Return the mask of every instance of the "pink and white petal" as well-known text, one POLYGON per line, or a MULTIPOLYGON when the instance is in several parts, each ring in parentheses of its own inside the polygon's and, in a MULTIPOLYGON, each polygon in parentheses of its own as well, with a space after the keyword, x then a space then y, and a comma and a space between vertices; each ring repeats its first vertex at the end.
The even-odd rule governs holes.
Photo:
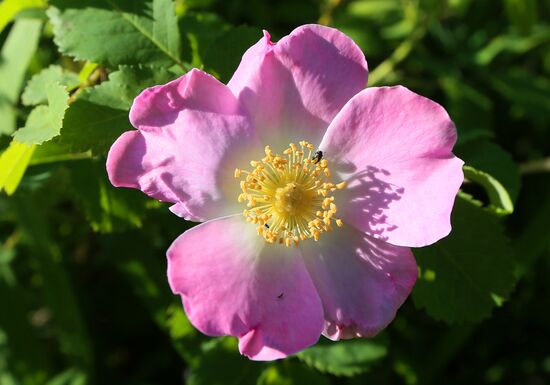
POLYGON ((225 86, 209 75, 197 70, 192 71, 167 85, 154 87, 146 90, 136 98, 130 116, 133 123, 139 130, 126 132, 117 139, 110 149, 107 162, 107 170, 112 184, 119 187, 136 188, 159 200, 176 203, 173 212, 192 220, 202 221, 221 216, 238 213, 241 209, 236 201, 240 190, 239 185, 233 176, 235 168, 246 166, 247 162, 262 155, 263 149, 247 116, 240 107, 238 101, 225 86))
POLYGON ((200 112, 226 116, 241 115, 245 114, 241 105, 230 89, 211 75, 197 69, 192 69, 181 77, 163 85, 154 86, 146 89, 135 98, 129 115, 132 125, 141 130, 153 130, 175 126, 181 128, 186 122, 186 115, 200 112))
POLYGON ((168 251, 168 279, 173 292, 182 296, 185 311, 190 320, 201 332, 212 336, 231 335, 239 337, 239 348, 241 353, 255 360, 269 360, 281 358, 297 352, 315 343, 323 330, 323 314, 321 302, 297 249, 276 245, 266 245, 265 240, 257 235, 255 226, 245 222, 241 215, 212 220, 193 228, 176 239, 168 251))
POLYGON ((271 42, 269 34, 264 31, 264 37, 247 51, 228 86, 249 111, 264 142, 275 146, 285 146, 291 141, 307 140, 313 143, 318 143, 332 119, 350 98, 366 86, 368 75, 367 63, 361 50, 351 39, 338 30, 318 25, 303 25, 276 43, 271 42))
POLYGON ((446 236, 451 230, 450 217, 455 197, 463 180, 462 161, 453 155, 452 148, 456 140, 456 131, 453 123, 447 113, 440 105, 405 88, 399 87, 367 88, 350 100, 330 125, 320 147, 340 178, 348 180, 348 188, 337 195, 339 214, 344 220, 370 235, 400 246, 420 247, 431 244, 446 236))
POLYGON ((393 320, 398 309, 409 295, 416 281, 418 271, 414 257, 410 249, 391 245, 362 233, 351 226, 344 226, 321 236, 318 242, 303 242, 302 255, 323 303, 326 323, 323 334, 332 340, 374 336, 393 320))

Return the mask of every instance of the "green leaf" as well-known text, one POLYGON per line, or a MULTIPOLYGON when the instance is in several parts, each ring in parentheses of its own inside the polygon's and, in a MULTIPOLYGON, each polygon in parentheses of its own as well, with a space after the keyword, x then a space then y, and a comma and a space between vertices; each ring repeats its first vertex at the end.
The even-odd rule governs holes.
POLYGON ((509 295, 515 284, 513 254, 509 241, 503 233, 503 229, 497 218, 490 213, 459 197, 456 201, 452 216, 453 229, 450 235, 431 246, 414 250, 421 274, 413 291, 413 299, 416 306, 425 309, 433 318, 451 323, 477 322, 489 316, 493 308, 509 295))
POLYGON ((454 152, 457 156, 465 161, 467 165, 491 175, 494 178, 505 188, 513 202, 515 202, 519 193, 521 182, 521 177, 518 168, 511 155, 497 144, 487 141, 475 141, 455 147, 454 152))
POLYGON ((141 226, 147 198, 140 192, 134 190, 113 188, 106 176, 104 162, 88 161, 81 161, 71 166, 71 177, 76 199, 82 204, 86 216, 94 231, 106 233, 123 230, 129 228, 141 226))
POLYGON ((369 370, 370 366, 387 354, 387 347, 378 340, 368 339, 359 339, 340 341, 336 343, 325 339, 321 341, 317 344, 298 354, 298 358, 317 370, 339 376, 352 376, 369 370))
POLYGON ((76 160, 87 159, 92 157, 91 152, 80 152, 76 153, 72 152, 69 147, 60 143, 54 141, 50 141, 36 147, 29 164, 30 166, 36 165, 56 162, 76 160))
POLYGON ((69 95, 65 87, 59 84, 51 83, 47 86, 46 95, 48 102, 48 106, 41 105, 34 108, 31 112, 27 119, 25 126, 19 129, 14 135, 14 139, 21 143, 28 144, 40 144, 53 138, 59 135, 63 123, 63 119, 68 106, 68 99, 69 95))
POLYGON ((108 81, 92 88, 86 89, 70 107, 66 113, 61 132, 60 142, 69 147, 72 152, 84 152, 90 150, 95 154, 104 154, 120 134, 133 128, 130 124, 128 117, 128 112, 134 98, 145 88, 158 84, 166 83, 176 77, 173 73, 163 69, 148 67, 132 67, 124 66, 111 74, 108 81))
POLYGON ((13 194, 17 188, 26 170, 33 153, 35 149, 34 145, 28 145, 19 143, 14 140, 10 144, 8 148, 0 155, 0 193, 3 189, 9 196, 13 194))
POLYGON ((80 60, 86 60, 112 67, 125 64, 154 64, 160 66, 170 66, 176 64, 185 67, 180 55, 180 40, 174 3, 170 0, 83 0, 78 2, 67 0, 54 0, 50 2, 54 7, 47 11, 53 26, 55 36, 54 40, 61 52, 80 60))
POLYGON ((128 120, 128 111, 108 107, 96 104, 83 99, 73 103, 67 111, 63 123, 63 127, 61 131, 60 143, 69 147, 72 152, 83 152, 91 150, 93 154, 105 154, 117 137, 125 131, 133 129, 128 120))
POLYGON ((186 383, 189 385, 230 385, 255 384, 262 368, 258 363, 250 360, 239 353, 236 339, 231 337, 223 337, 209 340, 202 345, 203 352, 197 362, 192 364, 191 371, 186 383))
POLYGON ((80 84, 80 81, 78 75, 72 72, 66 71, 61 67, 56 65, 51 65, 32 77, 30 81, 27 84, 21 98, 23 104, 29 106, 43 104, 48 101, 48 97, 47 93, 52 84, 59 84, 66 87, 70 91, 80 84))
POLYGON ((11 134, 16 128, 16 107, 26 71, 31 59, 36 51, 42 27, 42 22, 37 20, 27 20, 23 19, 16 22, 12 28, 9 35, 4 44, 0 53, 0 134, 11 134))
POLYGON ((44 0, 3 0, 0 4, 0 32, 2 32, 8 23, 12 21, 17 14, 24 10, 34 8, 43 8, 46 4, 44 0))
POLYGON ((176 74, 164 68, 145 66, 120 66, 118 70, 110 74, 108 81, 102 83, 90 89, 84 94, 82 98, 93 103, 122 110, 129 110, 133 102, 134 98, 146 88, 156 85, 164 84, 176 78, 176 74))
POLYGON ((205 55, 203 62, 208 72, 215 72, 223 83, 228 82, 235 71, 245 51, 259 40, 262 35, 261 29, 251 27, 241 26, 232 29, 218 37, 209 47, 205 55))
POLYGON ((478 170, 470 166, 464 166, 463 168, 465 179, 478 184, 482 186, 488 194, 490 203, 488 208, 495 213, 501 215, 508 215, 512 213, 514 209, 514 206, 511 198, 508 192, 499 181, 489 174, 480 170, 478 170))
POLYGON ((263 371, 258 380, 257 385, 300 385, 305 384, 326 385, 330 385, 329 379, 313 369, 303 365, 299 365, 293 362, 287 361, 280 361, 263 371))

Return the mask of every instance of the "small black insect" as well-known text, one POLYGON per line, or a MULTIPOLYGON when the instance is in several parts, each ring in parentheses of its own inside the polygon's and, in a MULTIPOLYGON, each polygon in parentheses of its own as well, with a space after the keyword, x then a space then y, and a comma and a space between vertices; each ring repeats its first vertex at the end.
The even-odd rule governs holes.
POLYGON ((316 151, 315 156, 310 159, 314 161, 313 163, 316 164, 321 160, 323 156, 323 152, 321 150, 317 150, 319 151, 316 151))
POLYGON ((282 299, 284 295, 284 294, 282 291, 277 297, 278 299, 282 299))
POLYGON ((268 230, 270 228, 268 224, 266 222, 264 225, 268 230))

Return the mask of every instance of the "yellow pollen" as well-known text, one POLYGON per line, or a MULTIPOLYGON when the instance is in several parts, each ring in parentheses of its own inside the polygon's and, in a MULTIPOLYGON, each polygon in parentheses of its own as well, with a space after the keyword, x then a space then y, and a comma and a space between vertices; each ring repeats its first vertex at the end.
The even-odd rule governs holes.
POLYGON ((238 202, 245 204, 247 208, 242 211, 246 221, 256 225, 258 235, 263 237, 268 243, 278 243, 289 247, 307 239, 318 241, 322 233, 333 230, 333 222, 338 228, 343 226, 342 220, 335 217, 337 206, 332 192, 346 187, 346 182, 332 183, 328 159, 314 159, 314 146, 306 141, 300 141, 298 145, 291 143, 281 154, 274 153, 270 146, 264 146, 265 158, 250 161, 251 170, 236 169, 233 176, 240 180, 241 193, 237 197, 238 202))

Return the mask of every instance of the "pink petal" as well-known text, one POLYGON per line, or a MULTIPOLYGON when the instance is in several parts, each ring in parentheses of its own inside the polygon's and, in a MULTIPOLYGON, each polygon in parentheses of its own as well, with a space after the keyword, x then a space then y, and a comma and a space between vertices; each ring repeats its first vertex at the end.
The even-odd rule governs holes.
POLYGON ((320 146, 341 178, 348 180, 348 188, 340 193, 337 199, 339 214, 344 220, 370 235, 386 240, 394 245, 420 247, 433 243, 447 235, 451 231, 450 215, 458 189, 463 181, 462 161, 454 156, 451 151, 456 139, 456 130, 446 111, 438 104, 403 87, 368 88, 350 100, 331 124, 320 146))
POLYGON ((188 318, 201 331, 210 336, 231 335, 239 337, 239 346, 241 353, 255 360, 270 360, 284 357, 297 352, 315 343, 323 330, 323 316, 321 303, 301 257, 295 248, 287 248, 281 245, 267 245, 261 236, 257 236, 255 226, 245 222, 243 216, 239 215, 210 221, 193 228, 176 239, 168 251, 168 279, 173 292, 181 295, 188 318))
POLYGON ((410 249, 391 245, 366 235, 350 226, 345 226, 321 235, 319 242, 303 242, 302 252, 305 262, 323 303, 326 323, 323 334, 332 340, 373 336, 388 325, 394 319, 397 310, 409 295, 416 280, 418 272, 414 257, 410 249))
POLYGON ((130 115, 131 122, 140 130, 125 132, 111 147, 107 162, 107 171, 114 186, 136 188, 157 199, 176 203, 171 210, 179 215, 192 220, 204 220, 239 212, 243 209, 236 201, 240 191, 238 182, 233 178, 234 168, 246 166, 251 156, 259 157, 263 151, 248 117, 243 111, 238 101, 224 85, 211 76, 198 70, 193 70, 180 78, 165 85, 146 89, 135 99, 130 115))
POLYGON ((368 74, 367 64, 363 54, 357 45, 347 36, 335 29, 317 25, 303 25, 276 43, 271 42, 269 34, 264 32, 265 36, 245 53, 240 65, 227 85, 247 108, 260 132, 259 134, 265 143, 273 145, 278 144, 285 146, 291 141, 307 140, 318 144, 326 128, 338 112, 350 98, 366 86, 368 74))

